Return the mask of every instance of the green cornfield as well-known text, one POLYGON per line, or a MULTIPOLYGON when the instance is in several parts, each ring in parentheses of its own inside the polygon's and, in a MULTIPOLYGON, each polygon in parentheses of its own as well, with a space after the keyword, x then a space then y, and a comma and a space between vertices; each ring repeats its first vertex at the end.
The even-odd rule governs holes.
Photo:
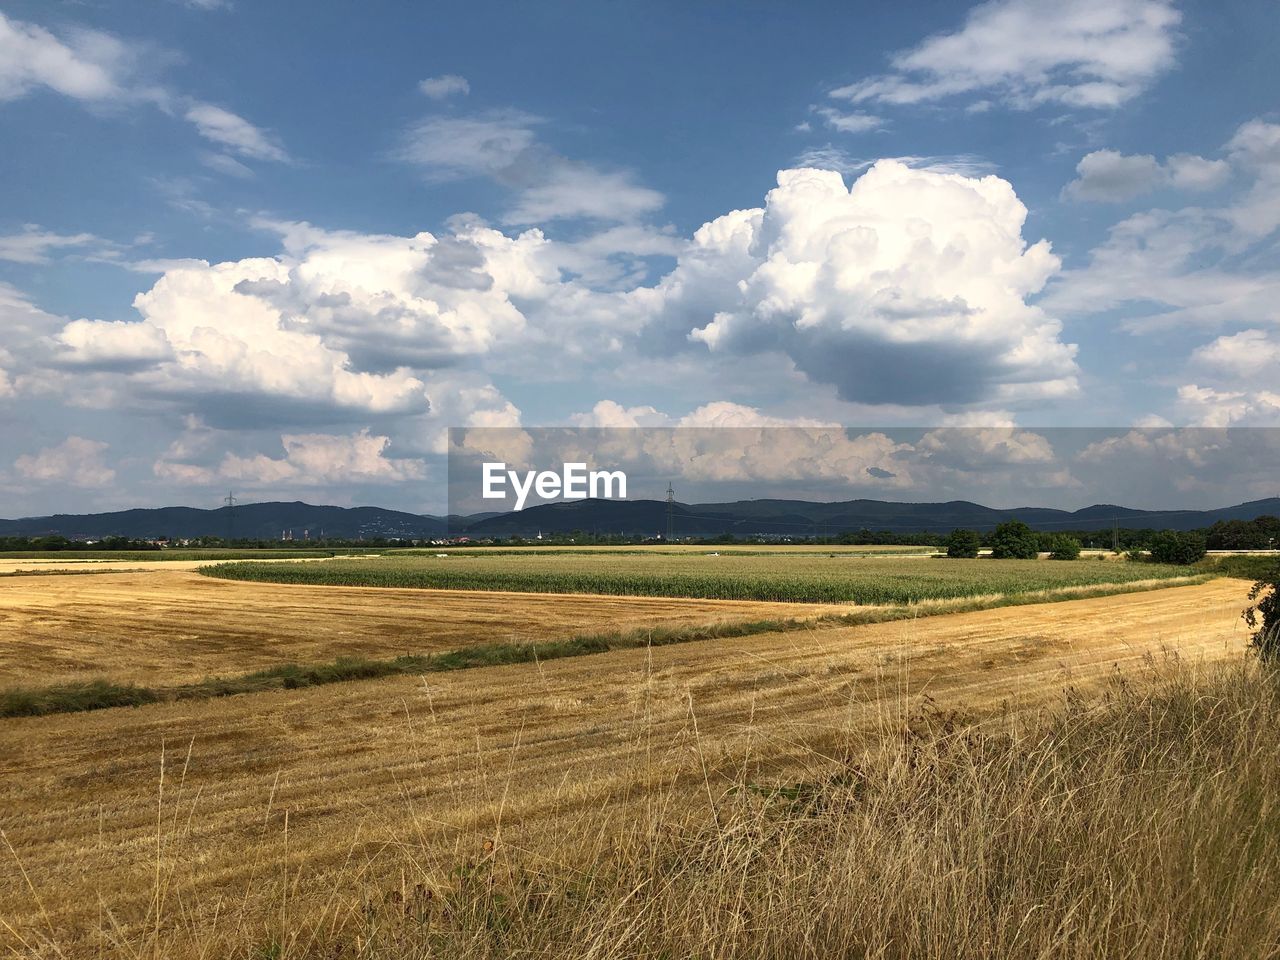
POLYGON ((1082 561, 963 560, 907 557, 670 555, 467 555, 388 557, 310 563, 223 563, 199 568, 206 575, 228 579, 295 584, 650 596, 821 603, 896 604, 1128 583, 1188 575, 1188 568, 1145 563, 1082 561))

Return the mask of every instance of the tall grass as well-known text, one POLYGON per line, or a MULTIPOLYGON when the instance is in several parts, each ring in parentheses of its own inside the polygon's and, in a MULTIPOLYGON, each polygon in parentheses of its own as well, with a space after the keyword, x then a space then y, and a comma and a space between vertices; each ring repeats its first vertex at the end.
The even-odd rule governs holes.
MULTIPOLYGON (((186 958, 195 956, 411 960, 534 957, 604 960, 628 958, 983 958, 1264 958, 1280 951, 1280 679, 1251 661, 1211 668, 1156 663, 1138 684, 1117 681, 1101 700, 1074 696, 1027 727, 1009 718, 977 724, 925 702, 901 718, 885 717, 883 736, 870 743, 830 734, 811 743, 798 780, 745 772, 725 778, 736 758, 702 758, 702 774, 690 783, 650 794, 610 829, 571 820, 539 845, 508 846, 503 837, 466 836, 453 852, 429 851, 408 821, 402 836, 380 848, 384 864, 350 863, 307 897, 297 875, 263 863, 262 877, 284 876, 254 891, 270 903, 231 890, 212 921, 181 904, 130 934, 115 926, 101 939, 119 956, 186 958), (681 789, 698 801, 677 802, 681 789)), ((33 955, 59 955, 36 928, 24 933, 33 955)), ((173 850, 172 863, 198 865, 198 851, 173 850)))
MULTIPOLYGON (((392 958, 554 956, 570 958, 744 957, 759 958, 1071 958, 1271 957, 1280 954, 1280 702, 1276 678, 1249 664, 1203 674, 1187 669, 1168 671, 1159 685, 1141 689, 1119 682, 1101 704, 1074 699, 1023 735, 969 725, 961 717, 925 706, 877 750, 850 753, 813 780, 778 786, 743 780, 717 798, 702 827, 673 831, 661 821, 637 825, 585 872, 529 870, 517 855, 474 859, 442 893, 442 904, 396 902, 357 924, 366 955, 392 958)), ((818 744, 819 755, 840 756, 845 744, 818 744)), ((325 949, 340 949, 353 942, 337 936, 325 949)))

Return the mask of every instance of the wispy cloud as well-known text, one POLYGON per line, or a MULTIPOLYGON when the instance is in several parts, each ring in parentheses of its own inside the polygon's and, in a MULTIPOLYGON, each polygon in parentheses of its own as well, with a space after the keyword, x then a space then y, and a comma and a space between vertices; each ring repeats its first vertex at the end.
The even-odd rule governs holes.
POLYGON ((1043 103, 1078 108, 1115 109, 1138 95, 1174 63, 1179 13, 1170 0, 991 0, 971 10, 959 31, 932 36, 915 47, 892 55, 890 71, 831 91, 831 97, 856 104, 875 103, 894 105, 918 104, 963 95, 979 95, 983 107, 993 99, 1023 110, 1043 103))
POLYGON ((470 85, 465 77, 454 74, 446 74, 421 80, 417 87, 421 93, 429 98, 436 100, 444 100, 456 95, 467 95, 470 91, 470 85))
POLYGON ((210 141, 248 158, 281 162, 288 162, 289 156, 274 135, 258 127, 231 111, 208 103, 193 102, 185 112, 185 118, 194 125, 201 136, 210 141))

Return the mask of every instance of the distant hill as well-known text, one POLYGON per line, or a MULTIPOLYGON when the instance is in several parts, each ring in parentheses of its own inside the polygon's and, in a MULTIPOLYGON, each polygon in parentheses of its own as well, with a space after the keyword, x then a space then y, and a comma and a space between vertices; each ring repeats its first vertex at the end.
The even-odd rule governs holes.
MULTIPOLYGON (((519 512, 444 518, 371 507, 348 508, 292 502, 251 503, 235 506, 233 519, 227 507, 209 510, 185 507, 128 510, 111 513, 49 516, 0 521, 0 536, 60 535, 75 539, 227 536, 271 540, 290 530, 296 541, 309 535, 348 539, 400 538, 417 539, 464 535, 478 539, 580 531, 631 536, 654 536, 666 531, 667 503, 653 500, 586 500, 535 506, 519 512)), ((673 525, 676 536, 757 535, 821 536, 865 529, 903 533, 946 532, 960 526, 986 531, 1013 517, 1044 530, 1108 530, 1111 526, 1186 529, 1211 526, 1217 520, 1250 519, 1265 514, 1280 515, 1280 497, 1204 511, 1152 511, 1099 503, 1073 512, 1041 507, 998 509, 967 501, 916 503, 869 500, 822 502, 776 499, 673 505, 673 525)))
MULTIPOLYGON (((1040 530, 1105 530, 1117 522, 1121 527, 1188 529, 1205 527, 1224 519, 1248 519, 1265 514, 1280 515, 1280 497, 1205 511, 1152 511, 1112 505, 1094 505, 1074 512, 1040 507, 997 509, 966 501, 915 503, 869 500, 818 502, 794 500, 756 500, 725 503, 675 504, 672 511, 675 536, 713 536, 728 533, 743 536, 758 534, 809 537, 863 529, 892 531, 900 533, 947 532, 960 526, 985 531, 1008 519, 1019 519, 1040 530)), ((536 506, 463 524, 466 535, 478 537, 536 536, 538 532, 565 532, 577 529, 598 534, 613 533, 654 536, 666 530, 666 502, 651 500, 616 501, 587 500, 536 506)))
POLYGON ((80 515, 58 515, 0 521, 0 536, 60 535, 74 539, 98 539, 111 535, 138 538, 218 536, 270 540, 279 539, 290 530, 295 540, 302 540, 307 531, 313 540, 321 536, 346 539, 401 538, 428 538, 442 535, 446 528, 445 519, 373 507, 348 508, 293 502, 267 502, 236 505, 232 517, 231 508, 205 509, 186 507, 169 507, 80 515))

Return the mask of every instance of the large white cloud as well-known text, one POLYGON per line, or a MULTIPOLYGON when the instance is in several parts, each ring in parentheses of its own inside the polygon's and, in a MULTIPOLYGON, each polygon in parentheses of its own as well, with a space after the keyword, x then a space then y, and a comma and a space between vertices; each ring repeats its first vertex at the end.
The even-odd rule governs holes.
POLYGON ((701 227, 675 269, 656 289, 637 291, 631 299, 652 315, 648 333, 673 348, 686 340, 704 345, 714 357, 771 350, 787 355, 813 380, 833 384, 847 401, 914 404, 966 404, 994 398, 1013 401, 1070 394, 1076 386, 1074 347, 1060 341, 1061 324, 1026 302, 1059 267, 1045 240, 1029 246, 1020 235, 1027 211, 1007 182, 993 176, 977 178, 912 168, 898 161, 880 161, 847 188, 839 173, 810 169, 782 171, 763 208, 735 211, 701 227))
POLYGON ((305 224, 277 224, 286 250, 277 258, 256 258, 211 265, 196 260, 171 265, 153 287, 134 299, 140 322, 74 321, 57 336, 62 363, 133 369, 125 386, 138 395, 166 397, 217 422, 246 417, 258 424, 423 413, 430 407, 426 373, 496 349, 500 341, 517 341, 527 321, 509 297, 535 293, 547 280, 538 274, 536 250, 545 243, 535 231, 513 239, 476 225, 459 234, 439 237, 424 233, 409 238, 320 231, 305 224))

